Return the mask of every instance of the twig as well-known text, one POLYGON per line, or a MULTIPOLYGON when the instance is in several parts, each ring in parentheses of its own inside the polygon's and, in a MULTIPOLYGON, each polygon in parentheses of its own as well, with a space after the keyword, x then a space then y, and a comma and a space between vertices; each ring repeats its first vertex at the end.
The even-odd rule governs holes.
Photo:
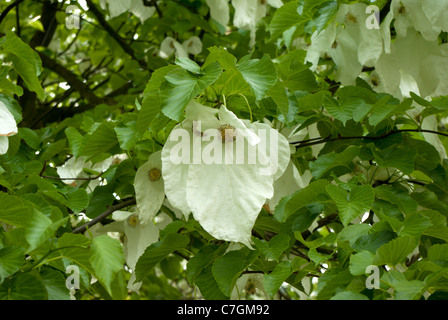
POLYGON ((100 24, 108 33, 120 46, 132 59, 136 60, 143 69, 149 70, 147 63, 143 60, 137 58, 134 51, 123 39, 110 25, 106 20, 104 16, 99 9, 95 5, 92 0, 86 0, 87 4, 89 8, 92 13, 97 19, 100 24))
POLYGON ((25 0, 16 0, 16 1, 7 6, 1 13, 0 16, 0 24, 9 12, 10 11, 15 7, 25 0))
POLYGON ((381 135, 377 136, 349 136, 345 137, 343 136, 339 136, 335 138, 322 138, 322 140, 314 141, 310 141, 315 139, 289 143, 296 146, 296 148, 301 148, 314 145, 342 140, 378 140, 383 139, 389 136, 394 134, 406 132, 427 133, 435 134, 444 136, 448 138, 448 133, 441 132, 432 130, 420 129, 402 129, 398 130, 393 130, 381 135))
POLYGON ((135 200, 134 198, 118 204, 110 207, 105 211, 87 223, 73 230, 72 233, 76 234, 85 232, 86 230, 99 222, 116 211, 133 205, 136 204, 136 198, 135 200))

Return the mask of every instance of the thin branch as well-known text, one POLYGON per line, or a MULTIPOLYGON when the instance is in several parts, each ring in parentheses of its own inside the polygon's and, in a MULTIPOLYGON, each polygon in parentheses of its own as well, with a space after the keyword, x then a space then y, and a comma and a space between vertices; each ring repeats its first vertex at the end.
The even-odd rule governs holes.
POLYGON ((61 181, 65 180, 86 181, 90 181, 95 180, 99 178, 103 175, 104 172, 103 172, 98 175, 93 177, 87 177, 69 178, 64 178, 52 176, 40 175, 41 177, 46 179, 61 180, 61 181))
POLYGON ((105 211, 87 223, 73 230, 72 233, 76 234, 85 232, 87 229, 98 223, 116 211, 136 204, 136 199, 131 199, 126 201, 110 207, 105 211))
POLYGON ((296 146, 296 148, 301 148, 314 145, 342 140, 378 140, 383 139, 389 136, 394 134, 406 132, 425 133, 429 133, 443 136, 448 137, 448 133, 441 132, 432 130, 420 129, 401 129, 399 130, 393 130, 381 135, 377 136, 346 136, 348 137, 340 136, 333 138, 328 137, 326 138, 321 138, 321 140, 315 141, 311 141, 316 139, 306 140, 307 141, 292 142, 291 144, 296 146), (306 142, 310 141, 312 142, 306 142))
POLYGON ((104 99, 97 96, 95 94, 83 81, 79 79, 77 75, 60 64, 55 60, 40 52, 38 52, 41 59, 44 67, 54 72, 66 80, 67 83, 83 97, 91 104, 95 106, 103 103, 111 105, 115 104, 115 100, 114 102, 113 99, 104 99))
POLYGON ((16 1, 7 6, 0 14, 0 25, 1 23, 9 12, 15 7, 17 6, 25 0, 16 0, 16 1))
POLYGON ((95 5, 92 0, 86 0, 87 4, 89 8, 92 13, 97 19, 100 24, 107 32, 121 47, 132 59, 136 60, 143 69, 149 70, 147 63, 141 59, 137 59, 134 51, 124 40, 111 26, 106 20, 104 16, 101 12, 95 5))

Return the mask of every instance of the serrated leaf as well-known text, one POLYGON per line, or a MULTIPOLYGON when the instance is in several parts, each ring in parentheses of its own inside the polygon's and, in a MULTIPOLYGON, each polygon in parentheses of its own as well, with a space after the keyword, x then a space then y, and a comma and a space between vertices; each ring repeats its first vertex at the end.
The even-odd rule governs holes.
POLYGON ((235 284, 237 280, 241 274, 253 261, 257 256, 257 251, 252 251, 246 248, 242 249, 237 251, 231 251, 227 253, 223 256, 215 260, 212 267, 212 271, 213 275, 221 290, 224 295, 229 297, 235 284))
POLYGON ((122 269, 125 262, 124 258, 123 249, 119 241, 106 235, 101 235, 94 238, 92 241, 90 250, 91 254, 89 260, 92 266, 96 276, 103 285, 111 295, 111 285, 118 273, 122 269))
POLYGON ((378 248, 373 264, 378 265, 386 265, 394 266, 402 262, 409 254, 413 252, 417 245, 417 241, 414 237, 408 236, 403 236, 392 240, 378 248))
POLYGON ((278 221, 283 222, 292 214, 301 208, 307 205, 324 200, 328 199, 328 196, 326 196, 325 188, 330 182, 327 180, 318 180, 310 183, 309 185, 293 194, 286 202, 284 206, 282 206, 275 210, 274 216, 278 221))
POLYGON ((352 275, 363 275, 366 273, 366 269, 369 265, 373 265, 373 261, 375 256, 374 254, 368 251, 362 251, 357 253, 350 256, 350 260, 349 269, 352 275))
POLYGON ((244 79, 249 85, 254 94, 256 99, 259 100, 263 99, 269 90, 273 87, 277 80, 276 71, 275 67, 272 61, 268 55, 264 55, 261 59, 247 59, 238 63, 237 67, 244 79))
POLYGON ((37 275, 28 272, 26 273, 19 273, 10 280, 4 282, 0 287, 0 300, 46 300, 48 296, 46 289, 44 285, 37 275))
POLYGON ((253 238, 257 248, 264 256, 269 259, 273 259, 277 261, 283 252, 289 247, 290 237, 285 234, 278 234, 273 237, 267 242, 262 241, 257 238, 253 238))
POLYGON ((6 38, 2 45, 3 48, 8 55, 9 59, 13 62, 13 67, 22 78, 28 87, 30 91, 34 91, 38 95, 39 99, 44 99, 44 91, 38 78, 42 69, 42 63, 38 55, 29 45, 24 42, 12 32, 7 32, 6 38))
POLYGON ((210 245, 204 247, 200 249, 198 253, 188 261, 186 268, 186 273, 187 279, 190 283, 194 283, 195 279, 202 271, 204 269, 211 265, 211 263, 224 253, 227 247, 223 245, 210 245))
POLYGON ((340 187, 333 185, 329 185, 325 188, 330 196, 335 202, 338 209, 338 213, 342 223, 346 226, 354 219, 360 215, 368 212, 371 208, 374 198, 375 194, 372 187, 370 185, 366 185, 353 188, 350 192, 348 192, 340 187))
POLYGON ((178 121, 182 120, 183 113, 188 103, 200 93, 217 80, 222 71, 221 66, 217 63, 213 63, 203 70, 203 76, 193 74, 183 69, 174 70, 165 76, 166 82, 161 85, 160 92, 161 104, 162 112, 169 118, 178 121))
POLYGON ((326 173, 330 170, 336 167, 341 166, 345 166, 347 167, 360 152, 360 148, 356 146, 352 146, 339 153, 330 153, 319 156, 315 161, 309 164, 311 173, 315 179, 319 179, 326 173))
POLYGON ((86 161, 90 161, 93 158, 99 156, 103 156, 103 154, 108 152, 116 146, 118 145, 117 137, 114 129, 114 125, 110 122, 104 122, 90 135, 85 138, 84 145, 81 154, 86 157, 86 161))
POLYGON ((175 251, 186 247, 189 243, 189 239, 187 236, 175 233, 168 235, 162 240, 150 245, 140 257, 136 265, 135 273, 136 275, 136 281, 141 281, 144 277, 146 275, 163 259, 169 254, 175 251))
POLYGON ((2 283, 5 278, 11 275, 20 269, 25 261, 25 249, 17 246, 9 246, 0 248, 0 283, 2 283))
POLYGON ((271 273, 264 275, 263 280, 263 285, 265 290, 271 297, 275 295, 278 291, 280 287, 287 278, 292 274, 293 270, 292 271, 291 261, 283 261, 278 264, 274 268, 271 273))

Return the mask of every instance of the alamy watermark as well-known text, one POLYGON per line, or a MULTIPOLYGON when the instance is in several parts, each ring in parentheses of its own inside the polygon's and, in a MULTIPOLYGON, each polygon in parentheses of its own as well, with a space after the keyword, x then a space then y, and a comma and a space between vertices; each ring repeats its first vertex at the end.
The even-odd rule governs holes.
POLYGON ((75 5, 68 5, 66 9, 66 15, 67 13, 66 21, 66 25, 67 29, 80 29, 80 9, 75 5))
POLYGON ((374 5, 371 5, 366 8, 366 14, 370 14, 368 18, 366 20, 366 28, 370 30, 375 29, 380 29, 380 10, 378 6, 374 5))
POLYGON ((367 289, 379 289, 380 287, 380 272, 378 266, 372 265, 367 266, 367 267, 365 271, 366 274, 370 274, 367 278, 365 282, 365 285, 367 289))
POLYGON ((72 300, 76 300, 75 296, 76 290, 80 289, 80 276, 79 267, 75 265, 70 265, 66 267, 66 273, 71 274, 67 277, 66 282, 66 287, 69 291, 71 301, 72 300))
POLYGON ((237 165, 260 165, 259 173, 262 175, 274 175, 278 169, 278 161, 279 153, 278 140, 279 136, 277 131, 273 129, 267 129, 259 128, 257 131, 245 128, 237 128, 226 123, 218 128, 209 128, 203 131, 201 121, 194 121, 192 130, 188 130, 183 128, 177 128, 172 131, 169 138, 170 142, 177 142, 171 149, 170 156, 170 160, 174 165, 185 164, 202 164, 209 165, 214 164, 237 165))

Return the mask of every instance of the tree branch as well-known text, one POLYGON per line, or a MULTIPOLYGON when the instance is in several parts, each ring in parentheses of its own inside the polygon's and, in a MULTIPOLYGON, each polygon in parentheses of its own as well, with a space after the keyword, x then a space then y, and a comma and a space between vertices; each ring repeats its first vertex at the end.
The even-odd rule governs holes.
POLYGON ((110 25, 106 20, 104 16, 91 0, 86 0, 88 6, 93 15, 95 16, 100 24, 107 32, 121 47, 132 59, 136 60, 143 69, 149 70, 147 63, 142 59, 138 59, 135 55, 134 51, 124 40, 110 25))
POLYGON ((17 6, 25 0, 16 0, 16 1, 7 6, 0 14, 0 25, 1 23, 9 12, 15 7, 17 6))
POLYGON ((383 139, 389 136, 394 134, 406 132, 425 133, 429 133, 443 136, 448 137, 448 133, 441 132, 432 130, 420 129, 402 129, 398 130, 392 130, 384 134, 377 136, 346 136, 348 137, 340 136, 333 138, 328 137, 326 138, 317 138, 296 142, 292 142, 291 145, 295 145, 297 148, 301 148, 314 145, 342 140, 378 140, 383 139), (322 139, 320 140, 314 141, 317 139, 322 139))
POLYGON ((131 199, 126 201, 110 207, 104 212, 99 215, 98 216, 87 223, 73 230, 72 233, 76 234, 85 232, 87 229, 98 223, 111 214, 116 211, 133 205, 136 204, 136 199, 131 199))
POLYGON ((44 67, 54 72, 60 76, 67 81, 67 83, 83 97, 87 100, 89 104, 97 105, 103 103, 111 105, 117 104, 113 99, 105 98, 101 98, 95 95, 95 93, 81 80, 74 73, 58 63, 57 61, 52 59, 46 55, 40 52, 38 52, 41 59, 44 67))

